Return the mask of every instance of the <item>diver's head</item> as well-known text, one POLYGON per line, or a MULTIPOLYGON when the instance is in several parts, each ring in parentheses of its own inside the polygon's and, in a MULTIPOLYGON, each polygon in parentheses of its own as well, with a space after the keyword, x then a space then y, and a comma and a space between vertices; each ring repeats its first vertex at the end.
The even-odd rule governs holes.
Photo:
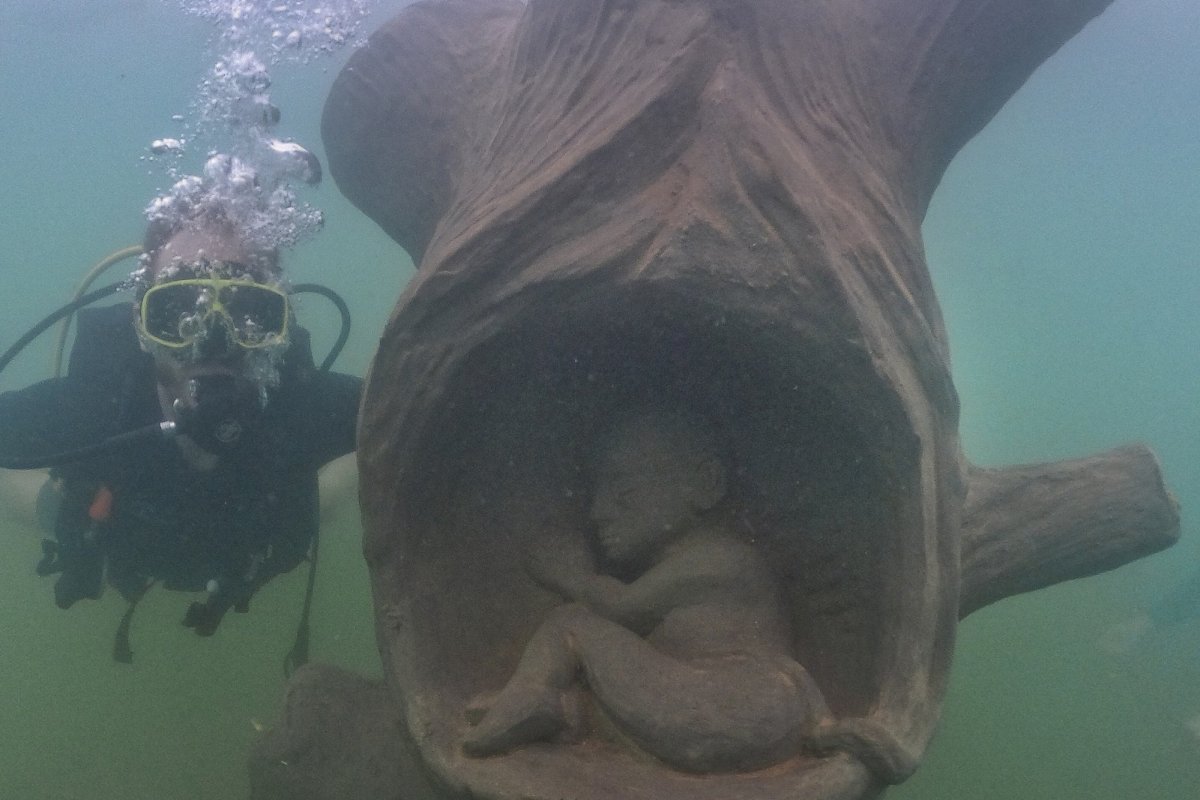
POLYGON ((174 261, 192 259, 201 251, 207 252, 209 258, 252 263, 273 272, 278 272, 278 253, 272 250, 265 251, 251 245, 246 238, 238 233, 238 228, 225 212, 218 208, 214 207, 195 211, 191 216, 180 219, 157 218, 148 225, 142 245, 148 259, 147 266, 155 272, 167 267, 174 261))
POLYGON ((275 251, 255 250, 225 217, 209 214, 173 226, 153 225, 148 232, 135 301, 135 324, 143 349, 153 356, 163 408, 170 418, 181 410, 194 410, 204 396, 226 395, 205 385, 235 387, 238 396, 256 395, 260 406, 266 404, 267 390, 279 382, 279 365, 287 346, 290 309, 275 251))
POLYGON ((221 367, 234 367, 252 351, 286 345, 288 304, 276 251, 261 251, 251 246, 223 216, 209 214, 171 227, 152 225, 147 237, 135 298, 136 323, 144 348, 157 357, 163 356, 177 362, 205 363, 221 367))

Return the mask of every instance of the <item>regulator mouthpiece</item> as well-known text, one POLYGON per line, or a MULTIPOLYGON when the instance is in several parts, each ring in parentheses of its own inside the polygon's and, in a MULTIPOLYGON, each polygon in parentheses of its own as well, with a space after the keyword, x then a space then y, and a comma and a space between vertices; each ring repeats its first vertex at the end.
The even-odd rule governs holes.
POLYGON ((238 376, 221 374, 201 376, 193 379, 193 405, 187 406, 177 401, 176 405, 177 423, 176 432, 188 436, 204 449, 217 454, 228 453, 242 444, 250 431, 260 419, 263 411, 259 387, 248 379, 238 376))

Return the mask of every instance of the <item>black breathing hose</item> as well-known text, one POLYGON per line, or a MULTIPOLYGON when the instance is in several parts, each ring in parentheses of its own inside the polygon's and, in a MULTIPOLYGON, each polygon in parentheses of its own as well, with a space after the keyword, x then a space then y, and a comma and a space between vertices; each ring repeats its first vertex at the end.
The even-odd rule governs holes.
POLYGON ((341 326, 339 336, 318 369, 323 372, 328 371, 344 347, 350 333, 351 319, 349 308, 341 296, 331 289, 316 283, 303 283, 292 286, 291 294, 308 293, 314 293, 323 296, 331 301, 338 310, 341 317, 341 326))
POLYGON ((70 302, 48 315, 30 329, 0 357, 0 373, 4 370, 13 359, 31 342, 52 325, 68 315, 89 304, 113 294, 122 287, 123 282, 117 282, 88 293, 70 302))
POLYGON ((83 460, 102 453, 141 442, 145 439, 159 437, 170 438, 175 432, 175 422, 164 421, 114 435, 92 445, 72 450, 30 458, 0 457, 0 468, 19 470, 35 469, 58 466, 83 460))

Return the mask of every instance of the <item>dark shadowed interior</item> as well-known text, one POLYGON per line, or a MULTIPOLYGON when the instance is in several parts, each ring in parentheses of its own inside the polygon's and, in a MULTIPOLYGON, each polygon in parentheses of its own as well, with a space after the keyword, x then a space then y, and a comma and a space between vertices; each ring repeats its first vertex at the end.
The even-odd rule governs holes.
POLYGON ((824 342, 797 348, 794 335, 776 337, 760 326, 752 330, 730 307, 677 293, 639 293, 638 298, 588 296, 584 302, 536 302, 532 309, 556 308, 554 316, 532 314, 464 359, 437 414, 426 427, 405 516, 411 522, 394 554, 418 586, 409 586, 416 647, 431 687, 437 686, 450 719, 462 719, 462 703, 505 682, 540 617, 559 601, 523 575, 521 562, 528 544, 549 534, 575 535, 587 530, 588 460, 593 441, 612 417, 631 407, 682 408, 716 420, 726 431, 732 451, 732 496, 743 531, 776 565, 794 630, 796 658, 813 674, 837 716, 865 716, 877 702, 897 626, 903 582, 922 583, 921 575, 900 571, 922 562, 923 554, 900 552, 923 541, 921 534, 899 535, 898 528, 921 526, 916 485, 917 444, 895 398, 888 395, 883 382, 849 374, 871 368, 866 358, 831 359, 824 342), (836 395, 831 387, 850 385, 856 390, 836 395))

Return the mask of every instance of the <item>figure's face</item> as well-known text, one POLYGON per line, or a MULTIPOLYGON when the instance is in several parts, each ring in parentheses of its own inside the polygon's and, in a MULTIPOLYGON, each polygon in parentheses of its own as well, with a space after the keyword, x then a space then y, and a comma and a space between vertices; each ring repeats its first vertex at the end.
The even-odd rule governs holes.
POLYGON ((668 444, 653 437, 636 438, 628 435, 617 438, 606 446, 599 458, 590 514, 603 555, 615 562, 631 563, 650 558, 665 544, 692 526, 697 510, 697 473, 683 456, 668 444))

